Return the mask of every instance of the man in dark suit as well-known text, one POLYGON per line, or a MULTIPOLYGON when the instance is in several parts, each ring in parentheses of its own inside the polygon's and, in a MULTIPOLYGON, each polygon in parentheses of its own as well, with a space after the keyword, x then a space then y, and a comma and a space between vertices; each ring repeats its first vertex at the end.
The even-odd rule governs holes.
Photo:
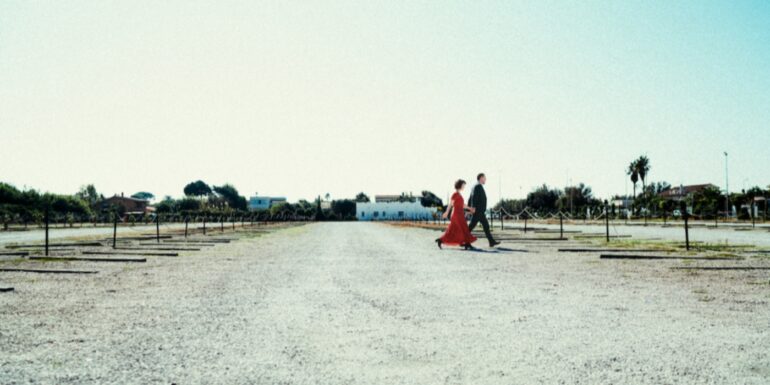
POLYGON ((486 183, 486 178, 484 172, 477 175, 477 183, 474 187, 469 198, 468 206, 475 208, 469 227, 472 232, 478 223, 481 223, 486 236, 489 242, 490 247, 493 247, 501 243, 493 238, 490 230, 490 226, 487 220, 485 213, 487 206, 487 199, 483 185, 486 183))

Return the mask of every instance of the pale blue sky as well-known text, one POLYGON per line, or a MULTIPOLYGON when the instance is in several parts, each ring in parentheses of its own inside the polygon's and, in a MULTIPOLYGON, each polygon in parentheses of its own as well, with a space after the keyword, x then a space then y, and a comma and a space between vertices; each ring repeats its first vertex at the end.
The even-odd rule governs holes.
POLYGON ((770 2, 682 1, 375 2, 141 1, 0 1, 0 180, 56 192, 74 192, 82 184, 93 183, 105 194, 143 190, 179 196, 184 184, 198 178, 214 184, 232 182, 246 195, 260 193, 307 199, 328 192, 334 197, 350 197, 360 190, 373 194, 429 189, 444 197, 458 177, 472 180, 478 171, 487 171, 489 197, 519 197, 541 182, 562 187, 569 180, 587 182, 601 196, 632 191, 623 170, 639 154, 647 154, 653 163, 650 179, 675 183, 724 183, 724 151, 730 152, 730 189, 770 184, 770 2))

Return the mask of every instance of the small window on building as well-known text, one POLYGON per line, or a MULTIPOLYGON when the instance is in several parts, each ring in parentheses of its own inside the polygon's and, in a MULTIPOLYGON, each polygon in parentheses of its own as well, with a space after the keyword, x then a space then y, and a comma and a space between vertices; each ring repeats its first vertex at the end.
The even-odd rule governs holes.
POLYGON ((362 211, 361 214, 362 217, 365 217, 365 212, 362 211))
POLYGON ((404 216, 404 212, 403 211, 399 211, 398 215, 400 216, 398 217, 402 217, 404 216))

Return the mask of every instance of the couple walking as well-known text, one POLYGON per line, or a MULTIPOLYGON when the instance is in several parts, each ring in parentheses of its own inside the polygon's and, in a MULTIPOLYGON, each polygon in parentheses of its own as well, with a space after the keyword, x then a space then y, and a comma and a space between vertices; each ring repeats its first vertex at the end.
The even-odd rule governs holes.
POLYGON ((471 244, 478 239, 470 233, 478 223, 481 223, 486 236, 489 242, 490 247, 494 247, 500 243, 493 238, 490 232, 490 227, 485 215, 487 201, 485 191, 483 186, 486 182, 486 177, 484 173, 480 173, 477 177, 477 183, 473 189, 466 205, 461 194, 466 184, 464 180, 460 179, 455 182, 455 192, 452 196, 447 208, 442 217, 446 220, 451 210, 451 218, 449 226, 441 237, 436 240, 438 247, 442 249, 442 245, 458 245, 462 246, 467 250, 472 248, 471 244), (470 225, 466 224, 465 210, 472 214, 470 225))

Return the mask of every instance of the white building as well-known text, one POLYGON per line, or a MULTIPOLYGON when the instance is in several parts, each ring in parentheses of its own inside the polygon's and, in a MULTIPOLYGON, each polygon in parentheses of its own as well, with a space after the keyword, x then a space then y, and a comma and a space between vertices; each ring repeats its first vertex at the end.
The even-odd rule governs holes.
POLYGON ((252 211, 261 210, 266 210, 276 205, 284 203, 287 201, 285 197, 276 197, 258 196, 254 196, 249 198, 248 209, 252 211))
POLYGON ((409 202, 388 201, 386 202, 378 202, 356 203, 357 220, 364 221, 389 220, 416 219, 429 220, 434 219, 434 214, 437 215, 437 208, 423 207, 419 201, 413 202, 409 202))

